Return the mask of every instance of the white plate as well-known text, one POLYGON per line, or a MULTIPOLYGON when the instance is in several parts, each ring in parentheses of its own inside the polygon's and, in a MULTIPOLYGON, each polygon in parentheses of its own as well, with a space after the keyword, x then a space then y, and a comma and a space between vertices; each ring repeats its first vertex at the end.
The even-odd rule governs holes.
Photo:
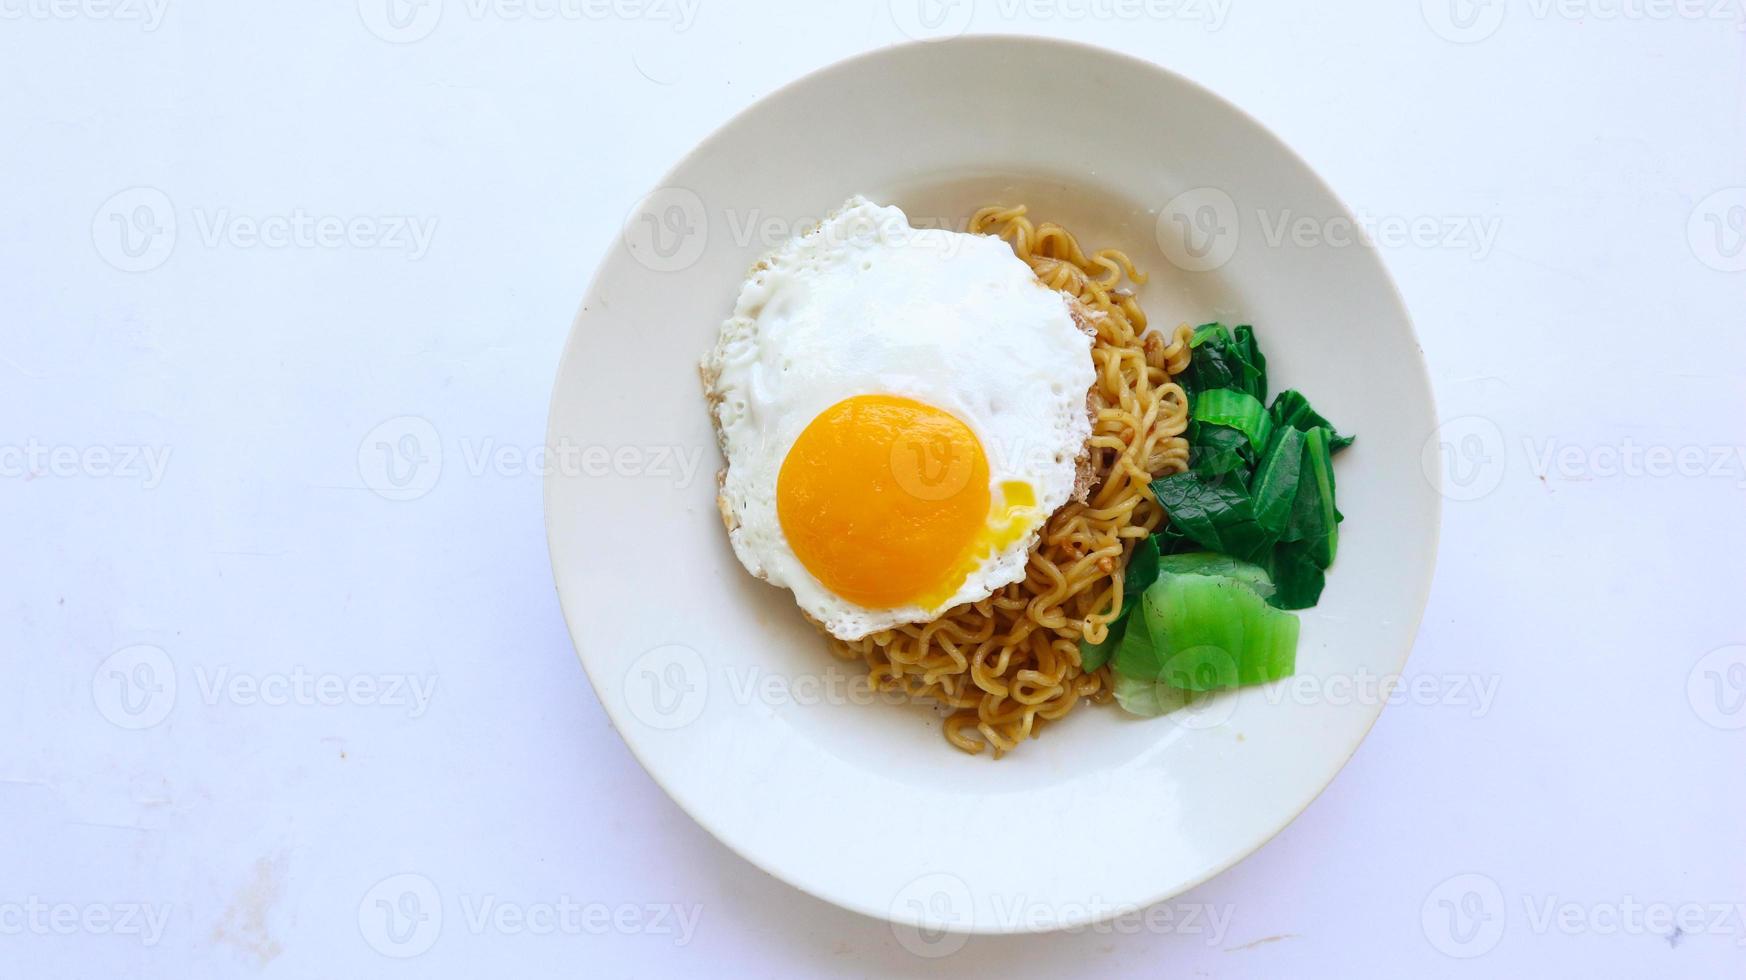
POLYGON ((762 100, 699 145, 634 210, 592 283, 572 331, 553 395, 545 505, 555 578, 573 638, 602 705, 645 768, 695 820, 753 863, 818 897, 904 925, 975 933, 1037 931, 1086 923, 1170 897, 1232 865, 1278 832, 1328 784, 1375 721, 1384 699, 1365 686, 1402 670, 1427 596, 1438 532, 1437 462, 1420 454, 1436 423, 1426 373, 1404 307, 1374 249, 1345 235, 1357 224, 1310 168, 1252 118, 1203 89, 1154 65, 1078 44, 1004 37, 975 37, 882 50, 815 73, 762 100), (998 762, 952 750, 931 710, 874 701, 802 619, 787 593, 753 580, 734 560, 713 501, 718 456, 695 368, 759 255, 856 193, 901 206, 917 221, 962 220, 983 203, 1029 203, 1034 217, 1061 221, 1089 245, 1122 247, 1153 277, 1140 296, 1154 323, 1254 322, 1277 390, 1296 386, 1357 443, 1337 460, 1343 527, 1338 558, 1319 607, 1303 612, 1298 679, 1222 695, 1170 718, 1135 720, 1110 707, 1087 706, 998 762))

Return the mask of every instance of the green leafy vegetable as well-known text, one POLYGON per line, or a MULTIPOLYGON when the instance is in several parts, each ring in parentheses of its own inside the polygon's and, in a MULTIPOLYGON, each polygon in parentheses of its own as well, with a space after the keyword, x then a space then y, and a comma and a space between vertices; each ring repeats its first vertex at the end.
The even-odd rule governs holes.
POLYGON ((1229 556, 1210 552, 1189 552, 1164 556, 1159 559, 1159 573, 1164 574, 1191 574, 1221 576, 1241 581, 1263 598, 1271 597, 1275 592, 1275 586, 1267 570, 1257 565, 1235 559, 1229 556))
POLYGON ((1266 363, 1250 327, 1209 323, 1193 331, 1189 364, 1175 379, 1189 396, 1189 470, 1153 480, 1150 488, 1169 520, 1130 556, 1121 612, 1103 644, 1081 646, 1087 670, 1109 663, 1115 700, 1126 710, 1146 717, 1173 711, 1210 691, 1277 680, 1294 672, 1299 623, 1292 611, 1317 604, 1336 552, 1341 515, 1336 505, 1332 456, 1351 443, 1296 390, 1283 391, 1267 406, 1266 363))
POLYGON ((1227 483, 1209 484, 1193 471, 1166 476, 1152 482, 1151 489, 1176 529, 1203 548, 1247 560, 1263 556, 1276 540, 1256 521, 1249 493, 1245 488, 1227 483))
POLYGON ((1273 422, 1267 410, 1257 398, 1242 391, 1226 388, 1220 388, 1201 392, 1191 408, 1192 418, 1196 421, 1227 426, 1241 431, 1247 438, 1252 449, 1258 453, 1267 445, 1273 428, 1273 422))
POLYGON ((1296 390, 1289 389, 1278 394, 1269 410, 1272 421, 1277 428, 1292 427, 1306 431, 1318 427, 1327 429, 1331 436, 1330 451, 1337 452, 1354 442, 1353 436, 1341 436, 1336 433, 1332 424, 1313 409, 1306 398, 1296 390))
POLYGON ((1158 544, 1162 553, 1167 556, 1173 554, 1184 552, 1192 552, 1196 550, 1195 542, 1173 524, 1168 522, 1151 536, 1158 544))
POLYGON ((1207 357, 1212 357, 1217 352, 1232 343, 1233 337, 1229 329, 1223 323, 1214 322, 1197 326, 1191 335, 1190 346, 1192 350, 1198 351, 1204 347, 1208 347, 1207 357))
POLYGON ((1159 682, 1135 679, 1116 672, 1113 676, 1112 690, 1118 705, 1130 714, 1148 718, 1168 714, 1183 707, 1192 700, 1191 693, 1159 682))
POLYGON ((1298 480, 1289 524, 1282 536, 1282 540, 1304 542, 1310 555, 1321 568, 1331 565, 1337 548, 1339 515, 1334 500, 1334 486, 1329 431, 1324 428, 1315 428, 1306 433, 1302 457, 1302 477, 1298 480))
POLYGON ((1155 645, 1146 617, 1141 614, 1130 616, 1125 624, 1124 632, 1113 653, 1113 667, 1117 674, 1150 680, 1157 680, 1159 666, 1155 645))
POLYGON ((1140 616, 1134 619, 1115 655, 1115 670, 1131 678, 1157 681, 1183 690, 1205 691, 1272 681, 1290 674, 1294 666, 1298 624, 1295 616, 1269 606, 1246 582, 1221 575, 1163 574, 1143 596, 1140 616))
POLYGON ((1233 345, 1241 363, 1247 367, 1250 377, 1243 389, 1258 400, 1265 401, 1267 397, 1267 384, 1266 361, 1259 348, 1254 336, 1253 328, 1248 325, 1240 325, 1233 330, 1233 345))
POLYGON ((1294 671, 1298 624, 1296 616, 1271 607, 1242 581, 1222 576, 1176 575, 1160 579, 1144 596, 1142 610, 1156 647, 1162 647, 1163 661, 1158 679, 1177 688, 1200 691, 1269 682, 1289 675, 1294 671))
POLYGON ((1254 342, 1252 330, 1248 326, 1239 327, 1234 331, 1219 323, 1209 323, 1196 329, 1190 340, 1191 353, 1190 363, 1183 373, 1175 378, 1189 396, 1192 404, 1201 392, 1217 389, 1233 389, 1245 393, 1258 400, 1264 400, 1266 396, 1265 362, 1254 342))
POLYGON ((1325 583, 1324 571, 1311 555, 1303 542, 1287 542, 1278 546, 1274 551, 1269 562, 1270 575, 1273 585, 1273 593, 1267 597, 1268 602, 1277 608, 1291 610, 1313 607, 1318 602, 1325 583))
MULTIPOLYGON (((1342 435, 1296 390, 1281 391, 1260 421, 1259 402, 1236 387, 1199 388, 1185 436, 1190 442, 1190 471, 1159 478, 1151 487, 1170 520, 1154 535, 1164 555, 1205 548, 1271 569, 1279 586, 1273 602, 1281 608, 1306 608, 1318 601, 1337 548, 1340 514, 1334 503, 1333 454, 1353 441, 1342 435)), ((1265 392, 1264 362, 1248 328, 1230 329, 1216 323, 1197 328, 1192 362, 1206 360, 1200 380, 1250 384, 1265 392)))
POLYGON ((1208 482, 1219 482, 1227 476, 1246 485, 1253 473, 1255 454, 1246 435, 1241 431, 1229 426, 1199 421, 1191 419, 1184 435, 1190 445, 1190 468, 1208 482))
POLYGON ((1285 427, 1276 430, 1258 466, 1251 488, 1254 515, 1260 526, 1277 538, 1284 533, 1291 518, 1299 491, 1299 474, 1304 460, 1305 434, 1298 429, 1285 427))

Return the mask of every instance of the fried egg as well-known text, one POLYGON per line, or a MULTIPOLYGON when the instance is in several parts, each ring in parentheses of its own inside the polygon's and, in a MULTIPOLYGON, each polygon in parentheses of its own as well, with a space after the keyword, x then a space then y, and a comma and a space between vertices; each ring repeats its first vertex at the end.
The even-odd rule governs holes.
POLYGON ((893 626, 926 621, 1023 578, 1028 554, 1044 521, 1074 494, 1078 464, 1090 431, 1086 396, 1095 379, 1090 338, 1065 295, 1043 285, 1006 242, 994 237, 912 227, 902 210, 854 197, 814 229, 783 244, 752 271, 701 370, 724 458, 718 501, 736 557, 754 575, 791 591, 802 611, 838 638, 853 640, 893 626))

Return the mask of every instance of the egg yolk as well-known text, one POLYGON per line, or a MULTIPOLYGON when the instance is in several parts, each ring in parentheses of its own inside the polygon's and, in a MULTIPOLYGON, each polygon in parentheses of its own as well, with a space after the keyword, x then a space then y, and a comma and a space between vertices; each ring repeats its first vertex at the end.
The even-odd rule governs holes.
POLYGON ((921 402, 889 395, 861 395, 844 400, 823 411, 805 428, 787 454, 778 476, 776 513, 792 550, 810 573, 835 594, 870 609, 916 604, 932 609, 954 595, 979 562, 1026 533, 1035 521, 1034 494, 1027 483, 1002 483, 998 506, 993 505, 988 461, 977 435, 952 414, 921 402))

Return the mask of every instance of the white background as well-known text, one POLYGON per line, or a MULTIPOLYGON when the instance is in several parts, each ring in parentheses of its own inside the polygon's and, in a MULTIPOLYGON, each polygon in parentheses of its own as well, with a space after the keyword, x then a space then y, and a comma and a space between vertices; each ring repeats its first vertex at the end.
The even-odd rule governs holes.
MULTIPOLYGON (((11 976, 785 975, 1724 976, 1746 963, 1746 671, 1746 321, 1746 36, 1740 0, 1321 4, 1287 2, 946 4, 940 30, 1035 32, 1092 41, 1157 61, 1221 92, 1278 132, 1375 226, 1467 229, 1382 249, 1413 311, 1435 382, 1451 479, 1436 586, 1408 672, 1426 694, 1389 710, 1333 786, 1279 837, 1231 871, 1173 902, 1173 925, 925 945, 770 880, 694 826, 641 771, 603 717, 572 652, 548 575, 539 481, 519 454, 540 444, 555 362, 588 276, 633 203, 692 144, 751 101, 807 71, 923 29, 906 1, 585 7, 428 0, 396 29, 383 0, 278 4, 0 0, 0 512, 4 746, 0 766, 0 974, 11 976), (380 463, 410 434, 425 463, 402 489, 380 463), (340 220, 323 236, 258 241, 300 218, 340 220), (583 908, 553 932, 543 916, 564 901, 583 908)), ((1050 846, 1113 847, 1073 828, 1037 827, 1050 846)), ((1146 110, 1111 93, 1110 126, 1146 126, 1146 110)))

